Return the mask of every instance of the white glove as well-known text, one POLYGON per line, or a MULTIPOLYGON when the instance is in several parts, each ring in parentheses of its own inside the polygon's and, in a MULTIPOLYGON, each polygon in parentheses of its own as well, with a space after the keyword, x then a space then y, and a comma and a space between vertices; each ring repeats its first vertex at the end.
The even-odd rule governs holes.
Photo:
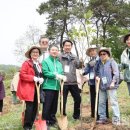
POLYGON ((44 80, 43 78, 38 78, 40 84, 42 84, 44 80))
POLYGON ((59 74, 56 74, 56 79, 59 80, 63 80, 65 82, 67 79, 67 77, 63 75, 59 74))
POLYGON ((39 78, 35 76, 34 77, 34 81, 37 82, 39 81, 39 78))

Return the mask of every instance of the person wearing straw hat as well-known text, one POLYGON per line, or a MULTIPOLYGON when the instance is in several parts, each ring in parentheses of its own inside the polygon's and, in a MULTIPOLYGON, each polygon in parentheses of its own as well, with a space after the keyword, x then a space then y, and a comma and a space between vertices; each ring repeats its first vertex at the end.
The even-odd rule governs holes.
POLYGON ((28 49, 28 50, 25 54, 25 55, 28 59, 22 65, 21 70, 20 68, 19 80, 18 84, 17 95, 21 100, 25 100, 26 106, 24 121, 24 125, 23 126, 24 130, 31 130, 36 116, 38 103, 37 100, 37 94, 36 90, 35 83, 39 83, 41 84, 43 83, 42 72, 41 65, 38 60, 38 59, 41 54, 41 52, 40 47, 36 46, 33 46, 28 49), (37 70, 37 75, 36 73, 37 70))
POLYGON ((127 46, 123 52, 122 51, 121 58, 121 64, 123 65, 121 65, 124 70, 125 68, 124 75, 124 80, 127 84, 129 94, 130 96, 130 75, 129 77, 130 73, 130 34, 126 34, 128 35, 125 35, 123 41, 127 46))
POLYGON ((99 120, 96 122, 99 124, 103 124, 107 123, 106 108, 106 107, 105 103, 109 95, 110 102, 112 109, 113 114, 112 119, 112 123, 115 125, 119 125, 120 123, 120 112, 117 97, 117 89, 119 86, 119 70, 118 65, 114 59, 110 57, 112 56, 111 53, 110 48, 103 47, 101 48, 100 49, 98 53, 100 58, 100 59, 96 65, 95 68, 96 76, 96 80, 99 80, 100 78, 99 93, 99 99, 98 110, 99 120))
MULTIPOLYGON (((90 88, 90 93, 91 109, 91 117, 94 118, 95 114, 95 104, 96 92, 95 77, 95 64, 98 62, 99 58, 97 52, 97 46, 95 45, 91 45, 86 51, 87 56, 91 57, 90 58, 90 59, 86 67, 85 68, 83 76, 84 75, 88 75, 88 80, 87 78, 88 84, 90 86, 89 90, 90 88)), ((107 110, 106 113, 107 117, 109 117, 108 110, 108 102, 107 100, 106 105, 107 110)), ((98 112, 97 115, 98 119, 99 118, 98 116, 98 112)))

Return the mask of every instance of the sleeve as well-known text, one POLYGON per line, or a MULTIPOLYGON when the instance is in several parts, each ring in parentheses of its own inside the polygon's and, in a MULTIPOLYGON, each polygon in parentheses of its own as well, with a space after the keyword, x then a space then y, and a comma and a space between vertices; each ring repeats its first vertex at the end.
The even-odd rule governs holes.
POLYGON ((90 71, 90 65, 88 63, 86 67, 85 67, 83 75, 87 75, 90 71))
POLYGON ((33 74, 29 74, 28 71, 29 67, 27 62, 25 61, 22 66, 20 72, 20 79, 26 81, 32 82, 34 78, 34 75, 33 74))
POLYGON ((111 63, 113 77, 112 82, 116 82, 119 78, 119 70, 118 65, 113 59, 111 63))
POLYGON ((43 75, 48 78, 52 78, 52 79, 56 78, 56 74, 55 76, 54 72, 49 71, 49 68, 47 62, 43 61, 42 63, 42 67, 43 75))
POLYGON ((99 64, 99 59, 96 63, 94 68, 95 72, 95 76, 99 76, 97 77, 101 76, 99 74, 99 68, 100 70, 99 66, 100 62, 99 64))

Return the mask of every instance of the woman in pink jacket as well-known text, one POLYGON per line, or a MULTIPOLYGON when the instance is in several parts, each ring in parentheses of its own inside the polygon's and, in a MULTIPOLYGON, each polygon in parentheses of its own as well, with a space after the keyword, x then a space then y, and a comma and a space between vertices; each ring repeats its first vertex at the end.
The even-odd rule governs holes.
POLYGON ((35 86, 35 82, 38 83, 42 84, 43 82, 42 74, 41 65, 38 60, 38 59, 41 54, 40 48, 36 46, 32 46, 25 54, 25 55, 28 59, 22 65, 20 72, 18 87, 17 91, 17 95, 21 100, 25 100, 26 106, 24 122, 23 128, 25 129, 23 130, 31 130, 36 116, 38 103, 37 100, 37 94, 35 86))

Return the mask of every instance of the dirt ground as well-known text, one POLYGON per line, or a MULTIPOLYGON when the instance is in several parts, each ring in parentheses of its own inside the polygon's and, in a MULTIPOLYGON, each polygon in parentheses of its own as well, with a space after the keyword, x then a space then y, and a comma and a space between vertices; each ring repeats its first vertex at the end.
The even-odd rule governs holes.
MULTIPOLYGON (((68 130, 130 130, 130 128, 129 128, 122 123, 121 124, 120 126, 116 126, 112 125, 111 120, 108 121, 108 124, 102 125, 98 125, 96 124, 95 126, 94 121, 94 119, 90 117, 90 106, 89 105, 83 106, 82 107, 82 116, 83 114, 80 124, 78 124, 72 128, 68 128, 68 130)), ((11 100, 11 98, 7 96, 4 100, 4 109, 3 114, 5 114, 9 112, 10 112, 10 108, 13 109, 12 107, 15 107, 15 105, 12 105, 11 100)), ((17 104, 20 105, 22 104, 17 104)))

